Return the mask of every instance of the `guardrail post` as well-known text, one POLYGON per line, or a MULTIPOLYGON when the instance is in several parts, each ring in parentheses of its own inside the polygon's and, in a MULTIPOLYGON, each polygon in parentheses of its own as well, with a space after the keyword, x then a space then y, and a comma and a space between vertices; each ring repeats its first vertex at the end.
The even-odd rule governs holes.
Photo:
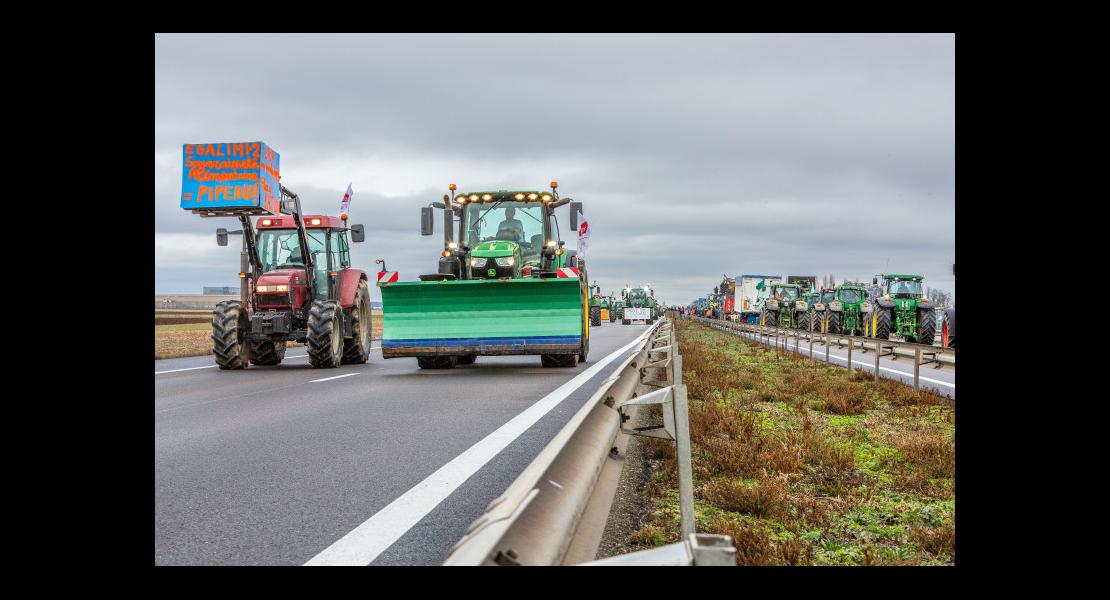
POLYGON ((850 333, 848 337, 849 339, 847 361, 847 367, 850 371, 852 368, 852 352, 854 344, 854 337, 850 333))
POLYGON ((809 345, 809 358, 812 362, 813 358, 813 338, 812 331, 808 337, 809 345))
POLYGON ((914 373, 913 377, 914 383, 914 388, 919 390, 919 374, 921 358, 921 347, 915 347, 914 350, 915 356, 914 373))
MULTIPOLYGON (((674 396, 673 409, 675 413, 676 454, 679 483, 680 507, 680 524, 684 536, 688 536, 696 532, 692 479, 692 469, 691 446, 689 427, 687 389, 685 385, 679 384, 674 386, 674 396)), ((676 368, 681 369, 681 358, 676 356, 677 361, 676 368)))
POLYGON ((873 374, 876 379, 880 376, 880 366, 881 348, 881 344, 876 338, 875 345, 875 355, 874 372, 873 374))
POLYGON ((828 338, 828 333, 822 335, 822 339, 825 347, 825 362, 831 362, 830 355, 830 348, 828 338))

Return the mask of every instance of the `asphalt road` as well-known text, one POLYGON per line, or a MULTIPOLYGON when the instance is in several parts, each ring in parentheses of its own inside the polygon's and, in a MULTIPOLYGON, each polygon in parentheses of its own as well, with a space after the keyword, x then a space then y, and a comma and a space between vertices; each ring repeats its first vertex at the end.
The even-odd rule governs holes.
MULTIPOLYGON (((930 365, 922 365, 919 370, 919 387, 933 390, 938 393, 955 399, 956 393, 955 371, 953 366, 945 365, 938 369, 930 365)), ((913 386, 913 357, 901 356, 896 359, 880 358, 880 376, 898 380, 913 386)), ((853 367, 867 372, 874 372, 874 350, 864 353, 856 347, 851 358, 853 367)), ((829 363, 841 366, 847 366, 847 349, 838 347, 834 344, 829 344, 829 363)), ((816 341, 813 346, 813 358, 825 361, 826 346, 816 341)), ((729 333, 737 334, 754 342, 763 343, 755 333, 725 331, 729 333)), ((809 356, 809 342, 802 339, 800 353, 804 356, 809 356)), ((795 352, 795 340, 787 339, 787 348, 795 352)))
POLYGON ((374 564, 436 565, 492 500, 498 497, 618 365, 628 349, 563 398, 563 385, 641 335, 648 326, 608 324, 592 329, 589 362, 571 369, 543 369, 537 357, 480 357, 476 364, 443 371, 421 371, 413 358, 383 360, 377 348, 367 364, 326 370, 309 368, 304 348, 291 348, 282 366, 220 372, 209 356, 155 361, 155 564, 304 564, 341 546, 360 546, 374 564), (460 479, 456 487, 444 486, 439 476, 446 472, 460 479), (475 450, 482 447, 493 457, 475 461, 475 450), (547 413, 532 406, 547 395, 547 413), (418 510, 419 502, 432 503, 430 513, 418 510), (504 431, 515 426, 521 429, 510 437, 504 431), (381 550, 366 550, 377 542, 381 550), (386 533, 399 530, 395 540, 386 533))

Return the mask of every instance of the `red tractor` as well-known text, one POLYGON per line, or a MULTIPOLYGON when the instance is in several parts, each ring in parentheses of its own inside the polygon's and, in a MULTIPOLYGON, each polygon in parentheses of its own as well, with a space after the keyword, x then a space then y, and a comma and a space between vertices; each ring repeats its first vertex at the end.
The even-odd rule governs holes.
POLYGON ((346 216, 303 215, 298 196, 281 185, 281 215, 258 217, 256 231, 249 218, 258 212, 223 209, 193 210, 203 216, 237 216, 242 224, 241 231, 217 230, 217 244, 227 246, 229 233, 242 234, 244 239, 241 272, 241 299, 217 303, 213 316, 213 352, 220 369, 244 369, 249 365, 277 365, 283 360, 288 340, 306 343, 310 365, 319 368, 337 367, 341 364, 365 363, 369 355, 371 332, 371 311, 367 274, 351 267, 347 231, 353 242, 364 242, 365 231, 362 225, 346 226, 346 216))

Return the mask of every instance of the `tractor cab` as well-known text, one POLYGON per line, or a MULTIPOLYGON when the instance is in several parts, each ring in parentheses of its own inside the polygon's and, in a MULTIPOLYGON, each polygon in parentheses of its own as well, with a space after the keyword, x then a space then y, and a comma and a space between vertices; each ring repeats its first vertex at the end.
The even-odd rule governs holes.
POLYGON ((891 299, 917 299, 923 297, 923 291, 922 276, 914 275, 885 275, 882 289, 884 298, 891 299))
MULTIPOLYGON (((464 193, 444 197, 445 202, 432 205, 446 210, 451 216, 451 223, 457 223, 457 229, 446 227, 446 247, 440 261, 440 274, 449 276, 442 279, 512 279, 549 276, 560 268, 578 265, 573 253, 565 250, 558 221, 553 210, 571 200, 559 199, 553 184, 551 192, 506 190, 464 193)), ((577 216, 572 209, 572 222, 577 216)), ((430 223, 430 211, 425 219, 430 223)), ((424 234, 431 234, 428 226, 424 234)))
POLYGON ((793 302, 799 299, 801 292, 800 286, 796 284, 782 283, 776 283, 772 285, 772 297, 781 302, 793 302))
POLYGON ((261 274, 255 291, 259 307, 302 307, 313 300, 329 298, 329 286, 336 285, 329 273, 349 268, 351 263, 346 226, 339 217, 310 215, 304 217, 305 231, 310 258, 307 262, 302 253, 300 233, 293 216, 266 217, 258 219, 255 244, 257 248, 261 274), (306 270, 306 264, 312 265, 311 275, 306 270))

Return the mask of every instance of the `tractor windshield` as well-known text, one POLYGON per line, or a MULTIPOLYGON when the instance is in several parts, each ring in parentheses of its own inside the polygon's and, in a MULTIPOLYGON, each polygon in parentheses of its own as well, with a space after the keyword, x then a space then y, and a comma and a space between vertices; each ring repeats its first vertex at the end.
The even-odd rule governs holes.
POLYGON ((520 245, 523 265, 539 266, 541 262, 541 251, 544 243, 543 208, 542 203, 532 202, 499 201, 494 203, 474 203, 467 206, 464 215, 464 231, 466 238, 463 242, 472 247, 484 241, 499 240, 515 241, 520 245))
POLYGON ((830 303, 836 299, 836 294, 834 290, 829 290, 822 293, 821 298, 821 302, 826 303, 830 303))
POLYGON ((798 289, 793 287, 776 287, 774 290, 776 297, 784 301, 790 302, 798 299, 798 289))
MULTIPOLYGON (((282 269, 303 269, 304 265, 299 246, 297 229, 264 229, 257 234, 257 249, 264 273, 282 269)), ((312 253, 316 272, 314 280, 317 284, 317 292, 326 294, 326 287, 319 282, 326 282, 327 262, 325 238, 326 229, 307 229, 309 251, 312 253)))
POLYGON ((893 281, 888 282, 887 293, 896 298, 917 298, 922 296, 922 285, 921 281, 903 280, 893 281))
POLYGON ((849 289, 841 289, 839 292, 839 298, 842 302, 852 304, 861 302, 862 297, 861 290, 849 289))

